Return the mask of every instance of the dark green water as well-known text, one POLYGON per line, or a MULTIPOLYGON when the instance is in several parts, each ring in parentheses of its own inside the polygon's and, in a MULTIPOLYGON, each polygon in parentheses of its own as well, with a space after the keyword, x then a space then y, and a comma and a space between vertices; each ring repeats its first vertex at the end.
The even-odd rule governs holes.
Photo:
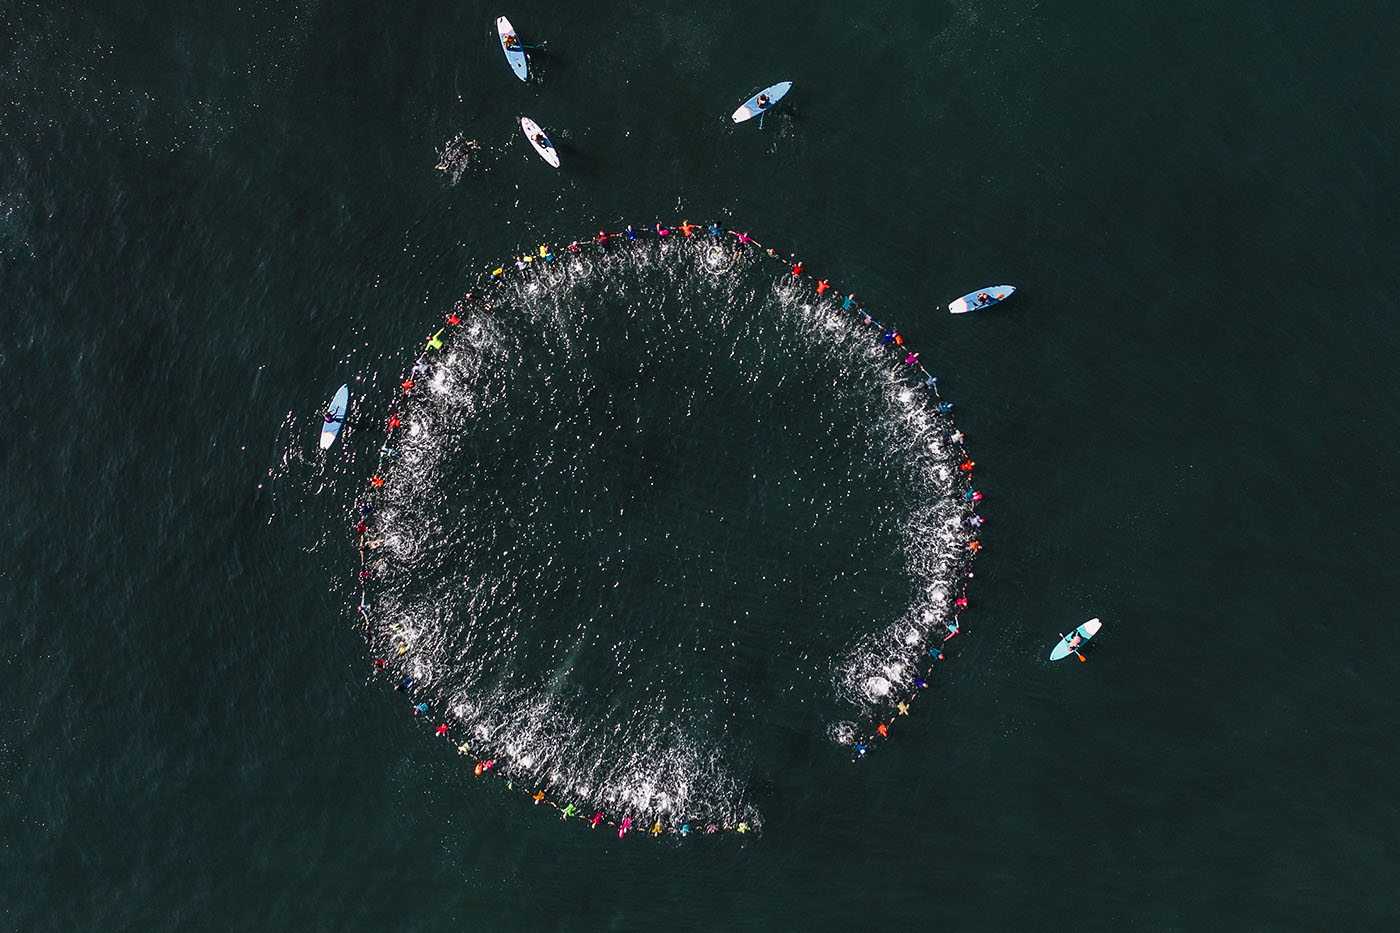
MULTIPOLYGON (((11 929, 239 928, 848 929, 921 922, 949 929, 1390 929, 1396 924, 1395 679, 1393 470, 1400 433, 1389 377, 1396 348, 1395 9, 1249 5, 882 5, 859 10, 826 2, 758 13, 745 4, 510 8, 527 41, 549 39, 532 85, 516 83, 487 32, 496 10, 385 4, 40 4, 18 0, 0 9, 0 347, 9 507, 0 607, 7 644, 0 764, 0 911, 11 929), (537 243, 680 216, 719 220, 779 246, 900 325, 953 400, 976 457, 989 520, 964 636, 899 737, 857 767, 812 724, 810 690, 779 697, 749 746, 762 835, 662 842, 588 832, 471 773, 368 668, 345 598, 356 556, 338 509, 372 464, 374 430, 358 432, 319 478, 307 421, 341 381, 363 374, 372 409, 391 394, 414 345, 480 272, 537 243), (1107 623, 1086 664, 1043 662, 1056 633, 1094 614, 1107 623), (760 131, 724 117, 757 86, 789 77, 797 86, 760 131), (940 305, 993 281, 1022 289, 1003 309, 954 319, 940 305), (548 126, 566 161, 553 173, 518 138, 520 112, 548 126), (433 170, 440 146, 460 132, 483 147, 459 177, 433 170), (299 450, 276 499, 265 481, 299 450)), ((761 668, 733 695, 769 698, 761 668)), ((762 545, 734 535, 739 556, 762 545)))

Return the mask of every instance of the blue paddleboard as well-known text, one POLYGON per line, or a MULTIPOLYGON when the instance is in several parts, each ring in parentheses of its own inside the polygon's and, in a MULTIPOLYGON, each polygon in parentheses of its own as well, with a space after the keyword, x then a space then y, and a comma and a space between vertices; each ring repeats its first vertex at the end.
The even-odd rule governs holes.
POLYGON ((772 108, 792 88, 792 81, 783 81, 766 88, 756 94, 732 113, 732 120, 737 123, 742 123, 772 108), (761 107, 759 101, 760 97, 766 98, 761 107))
POLYGON ((524 49, 514 28, 505 16, 499 16, 496 21, 496 26, 501 44, 509 65, 519 79, 523 82, 528 80, 528 65, 524 49))
POLYGON ((1049 660, 1059 660, 1068 656, 1092 638, 1101 629, 1101 623, 1097 617, 1084 623, 1067 636, 1063 636, 1049 655, 1049 660))
POLYGON ((990 307, 1009 297, 1015 290, 1014 286, 1001 285, 987 287, 968 294, 956 300, 948 305, 949 312, 956 314, 990 307))
POLYGON ((348 411, 349 396, 348 385, 343 385, 336 393, 327 408, 323 417, 320 444, 321 449, 328 449, 336 439, 348 411))

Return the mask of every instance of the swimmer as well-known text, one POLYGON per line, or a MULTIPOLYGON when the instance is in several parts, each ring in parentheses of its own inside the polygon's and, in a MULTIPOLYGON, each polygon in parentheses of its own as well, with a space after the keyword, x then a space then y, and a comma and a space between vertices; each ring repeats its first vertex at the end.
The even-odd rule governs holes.
POLYGON ((709 224, 709 231, 714 238, 718 239, 724 231, 723 227, 716 223, 713 222, 709 224))
POLYGON ((662 824, 658 819, 654 824, 651 830, 651 834, 654 836, 659 836, 662 831, 662 824))
POLYGON ((957 616, 954 616, 950 622, 945 623, 949 631, 948 632, 944 639, 945 642, 949 640, 960 632, 960 622, 957 616))
POLYGON ((978 501, 977 497, 981 495, 974 489, 969 489, 964 495, 965 500, 972 501, 978 501))
POLYGON ((964 433, 959 430, 954 432, 949 439, 955 443, 961 443, 964 441, 965 437, 964 433))
POLYGON ((401 422, 396 413, 387 420, 388 428, 391 430, 400 426, 401 422))
POLYGON ((689 224, 689 221, 684 221, 679 227, 686 238, 690 238, 692 235, 694 230, 697 229, 698 225, 689 224))
POLYGON ((578 241, 575 240, 570 243, 568 247, 572 253, 576 254, 580 254, 580 247, 578 241))
POLYGON ((867 746, 858 742, 855 746, 857 757, 864 757, 867 751, 867 746))
POLYGON ((748 831, 750 827, 748 823, 741 821, 736 828, 736 831, 742 834, 748 831))
POLYGON ((483 763, 483 767, 485 771, 489 772, 493 769, 494 765, 494 759, 489 759, 483 763))
POLYGON ((653 229, 660 238, 664 238, 670 234, 670 229, 666 227, 658 222, 658 223, 654 225, 653 229))
POLYGON ((380 452, 380 456, 386 458, 391 458, 397 456, 398 452, 397 450, 386 446, 381 448, 380 452))
POLYGON ((456 747, 459 755, 466 755, 469 751, 469 744, 465 742, 460 745, 456 747))
POLYGON ((386 670, 386 666, 387 664, 386 659, 380 658, 376 658, 374 661, 374 668, 376 673, 386 670))
POLYGON ((968 601, 966 597, 960 597, 955 601, 955 605, 959 608, 966 608, 968 605, 968 601))
POLYGON ((751 238, 747 232, 737 233, 736 236, 740 245, 745 245, 757 242, 751 238))
POLYGON ((975 514, 969 517, 969 525, 973 527, 980 527, 984 521, 981 516, 975 514))
POLYGON ((853 310, 856 306, 855 297, 853 293, 851 293, 842 301, 842 310, 853 310))
POLYGON ((460 317, 454 313, 449 313, 446 317, 446 322, 450 325, 456 325, 461 323, 460 317))
POLYGON ((899 702, 896 706, 899 715, 903 715, 907 716, 909 711, 907 703, 899 702))
POLYGON ((589 822, 590 822, 590 828, 595 829, 603 819, 603 815, 601 811, 597 811, 589 822))
POLYGON ((972 553, 977 553, 981 548, 980 542, 975 540, 968 543, 968 548, 972 553))
POLYGON ((629 242, 637 242, 637 235, 632 225, 629 224, 624 231, 629 242))
POLYGON ((915 687, 921 689, 925 689, 927 685, 926 681, 921 678, 916 677, 914 680, 915 687))
POLYGON ((881 340, 882 345, 891 345, 895 340, 897 335, 893 330, 889 330, 884 335, 881 340))
POLYGON ((928 374, 924 384, 929 388, 936 390, 937 381, 937 377, 928 374))
POLYGON ((567 820, 567 818, 575 812, 575 808, 573 804, 570 803, 561 810, 561 819, 567 820))
POLYGON ((863 322, 867 325, 871 325, 875 323, 872 317, 868 312, 863 312, 863 322))
POLYGON ((415 717, 428 712, 429 706, 428 702, 421 702, 413 707, 415 717))
POLYGON ((515 266, 518 271, 523 271, 527 268, 528 258, 520 258, 515 262, 515 266))
POLYGON ((355 527, 355 533, 359 536, 363 536, 369 526, 363 521, 359 521, 355 527))
POLYGON ((446 736, 449 728, 446 723, 440 723, 436 728, 436 734, 440 736, 446 736))
POLYGON ((828 280, 823 279, 818 282, 816 288, 817 294, 822 294, 831 287, 828 280))
POLYGON ((791 275, 795 277, 799 276, 803 271, 804 268, 800 261, 793 263, 791 270, 791 275))
POLYGON ((877 727, 877 732, 883 737, 888 737, 888 729, 885 723, 880 723, 877 727))
POLYGON ((905 358, 904 363, 907 366, 912 365, 917 362, 920 355, 916 352, 911 353, 905 358))
POLYGON ((631 821, 630 817, 624 817, 619 828, 618 838, 623 838, 630 829, 631 827, 631 821))
POLYGON ((960 465, 959 469, 964 472, 971 472, 975 466, 975 462, 968 459, 960 465))
POLYGON ((610 236, 604 231, 600 231, 598 236, 594 241, 599 242, 605 252, 609 250, 610 246, 610 236))
POLYGON ((543 801, 545 796, 543 790, 539 790, 533 797, 534 802, 536 806, 543 801))
POLYGON ((409 692, 412 688, 415 680, 410 676, 405 676, 395 688, 396 692, 409 692))

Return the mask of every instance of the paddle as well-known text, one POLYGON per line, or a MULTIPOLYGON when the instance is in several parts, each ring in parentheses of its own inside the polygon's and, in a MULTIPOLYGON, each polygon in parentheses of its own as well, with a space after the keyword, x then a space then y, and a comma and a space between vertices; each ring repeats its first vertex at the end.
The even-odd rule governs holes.
MULTIPOLYGON (((520 44, 512 47, 512 49, 517 48, 524 50, 543 50, 547 44, 548 40, 544 40, 539 46, 532 46, 520 44)), ((497 38, 499 42, 500 37, 498 33, 493 30, 488 30, 488 35, 497 38)))
MULTIPOLYGON (((1088 660, 1073 646, 1068 646, 1070 651, 1082 662, 1086 662, 1088 660)), ((1062 634, 1061 635, 1062 640, 1067 637, 1062 634)))

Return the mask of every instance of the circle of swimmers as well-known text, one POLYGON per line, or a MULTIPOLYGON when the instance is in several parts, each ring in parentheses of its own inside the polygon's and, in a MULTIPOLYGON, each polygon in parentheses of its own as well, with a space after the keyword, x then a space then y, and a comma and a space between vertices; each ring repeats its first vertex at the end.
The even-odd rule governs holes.
MULTIPOLYGON (((976 510, 984 495, 970 485, 975 462, 967 455, 964 433, 954 426, 949 439, 960 447, 959 472, 968 480, 962 498, 968 513, 966 520, 973 536, 966 544, 966 563, 962 566, 952 618, 942 623, 946 633, 940 642, 926 647, 919 675, 912 678, 912 692, 886 710, 871 710, 866 733, 853 738, 854 759, 864 758, 878 740, 887 739, 901 717, 909 715, 911 703, 925 687, 936 663, 945 659, 943 645, 961 632, 960 613, 968 608, 967 584, 973 577, 969 562, 982 548, 977 536, 984 519, 976 510)), ((527 273, 536 262, 552 263, 565 251, 575 256, 592 247, 605 252, 634 245, 645 239, 663 241, 670 237, 708 239, 718 245, 731 235, 736 260, 749 246, 790 267, 791 278, 811 281, 816 295, 822 296, 832 289, 829 281, 807 273, 801 261, 762 246, 746 232, 730 231, 716 223, 700 225, 685 221, 673 227, 659 223, 636 230, 631 224, 618 234, 601 231, 596 237, 571 242, 561 251, 545 245, 514 260, 514 272, 527 273)), ((918 378, 937 400, 933 407, 951 421, 954 404, 940 399, 937 378, 927 370, 894 327, 883 325, 850 294, 840 301, 840 309, 851 313, 858 325, 873 329, 880 345, 889 348, 896 362, 890 372, 902 369, 918 378)), ((365 643, 372 644, 377 634, 392 636, 397 628, 377 633, 368 598, 368 586, 374 575, 367 556, 381 545, 373 536, 374 505, 369 498, 358 505, 355 528, 360 558, 358 613, 365 624, 365 643)), ((428 354, 441 350, 449 328, 459 325, 469 302, 490 308, 488 297, 469 291, 445 317, 445 326, 430 334, 410 373, 403 380, 396 404, 412 396, 416 377, 428 369, 428 354)), ((593 830, 604 824, 617 830, 620 839, 635 829, 646 829, 629 814, 609 815, 598 809, 589 818, 571 802, 551 798, 546 787, 536 787, 530 795, 536 805, 545 804, 558 809, 562 819, 584 819, 593 830)), ((759 829, 757 820, 718 821, 700 820, 668 824, 656 818, 647 832, 654 836, 704 834, 732 831, 742 834, 759 829)), ((399 452, 393 447, 394 431, 404 423, 393 410, 387 420, 387 433, 370 486, 370 494, 386 485, 388 468, 399 452)), ((413 715, 431 720, 436 700, 417 700, 415 678, 403 675, 394 689, 413 698, 413 715)), ((508 789, 515 789, 515 780, 495 758, 475 756, 475 775, 496 775, 506 780, 508 789)), ((469 743, 453 737, 450 717, 444 714, 434 730, 437 735, 453 741, 460 756, 473 755, 469 743)), ((503 264, 489 273, 490 282, 501 282, 511 273, 510 264, 503 264)), ((373 658, 374 674, 389 673, 390 660, 386 658, 373 658)), ((408 652, 408 644, 400 638, 389 638, 398 656, 408 652)))

